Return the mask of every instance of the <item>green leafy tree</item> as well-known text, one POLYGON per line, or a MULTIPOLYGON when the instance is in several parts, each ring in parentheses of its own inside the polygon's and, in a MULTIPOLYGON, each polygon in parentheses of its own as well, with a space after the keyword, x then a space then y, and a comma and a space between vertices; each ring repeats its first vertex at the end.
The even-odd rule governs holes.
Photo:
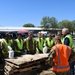
POLYGON ((62 29, 64 27, 60 21, 58 24, 58 28, 62 29))
POLYGON ((75 20, 72 21, 73 29, 75 32, 75 20))
POLYGON ((72 22, 67 20, 63 20, 59 23, 61 23, 62 27, 66 27, 67 28, 72 32, 74 30, 72 22))
POLYGON ((50 19, 51 18, 46 16, 42 18, 41 25, 40 27, 47 29, 50 27, 51 27, 50 19))
POLYGON ((51 18, 46 16, 42 18, 41 24, 40 28, 41 27, 45 29, 47 29, 51 27, 52 28, 57 28, 58 27, 58 23, 55 17, 51 17, 51 18))
POLYGON ((50 18, 51 28, 58 28, 58 22, 56 18, 54 17, 52 17, 50 18))
POLYGON ((23 27, 35 27, 33 24, 29 23, 28 24, 24 24, 23 27))

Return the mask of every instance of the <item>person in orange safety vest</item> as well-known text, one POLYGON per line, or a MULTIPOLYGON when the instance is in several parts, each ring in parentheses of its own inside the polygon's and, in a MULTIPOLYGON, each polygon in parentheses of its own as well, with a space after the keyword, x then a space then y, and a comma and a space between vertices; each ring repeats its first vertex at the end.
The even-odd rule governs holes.
MULTIPOLYGON (((61 44, 61 40, 59 36, 56 36, 54 40, 55 46, 53 46, 51 52, 49 53, 51 53, 53 50, 53 54, 51 55, 52 54, 49 55, 49 59, 50 61, 50 56, 55 55, 54 56, 53 59, 53 63, 54 63, 52 67, 52 69, 56 74, 57 75, 60 73, 65 73, 65 75, 68 75, 70 68, 69 61, 68 61, 70 56, 72 52, 71 53, 72 49, 70 47, 65 45, 61 44)), ((52 58, 51 57, 51 59, 52 59, 52 58)))
POLYGON ((40 75, 68 75, 69 74, 69 70, 70 70, 69 60, 72 52, 72 49, 69 46, 66 46, 67 45, 61 44, 61 40, 59 36, 55 36, 55 38, 54 38, 54 43, 56 44, 52 48, 50 51, 49 55, 48 55, 48 61, 47 61, 50 66, 52 66, 50 67, 51 69, 47 70, 47 72, 43 72, 43 74, 41 73, 40 75), (52 74, 52 72, 51 71, 53 71, 54 74, 52 74), (52 67, 52 68, 51 67, 52 67), (51 73, 50 72, 51 72, 51 73), (47 74, 48 73, 48 74, 47 74))

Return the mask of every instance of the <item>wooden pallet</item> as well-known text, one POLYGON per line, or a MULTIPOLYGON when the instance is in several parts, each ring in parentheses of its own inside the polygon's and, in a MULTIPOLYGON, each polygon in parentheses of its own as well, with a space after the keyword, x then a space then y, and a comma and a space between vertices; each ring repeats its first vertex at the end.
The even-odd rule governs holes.
POLYGON ((47 61, 48 55, 49 54, 40 54, 36 55, 26 55, 19 57, 16 59, 6 59, 5 62, 6 60, 5 69, 5 75, 11 75, 18 72, 22 73, 23 72, 29 71, 34 69, 38 69, 42 67, 42 64, 46 65, 45 64, 46 59, 47 61), (28 57, 28 58, 27 59, 27 57, 28 57))

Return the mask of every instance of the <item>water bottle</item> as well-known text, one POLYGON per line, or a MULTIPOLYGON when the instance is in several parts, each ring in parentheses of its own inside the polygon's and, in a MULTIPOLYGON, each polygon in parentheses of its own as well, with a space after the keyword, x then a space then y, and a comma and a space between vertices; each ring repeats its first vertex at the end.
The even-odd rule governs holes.
POLYGON ((43 49, 43 54, 46 54, 47 52, 47 47, 45 43, 43 49))
POLYGON ((12 59, 13 57, 14 59, 14 52, 10 46, 8 46, 9 50, 9 56, 8 57, 12 59))
POLYGON ((9 58, 12 58, 10 59, 14 58, 14 52, 15 51, 11 50, 9 52, 9 58))

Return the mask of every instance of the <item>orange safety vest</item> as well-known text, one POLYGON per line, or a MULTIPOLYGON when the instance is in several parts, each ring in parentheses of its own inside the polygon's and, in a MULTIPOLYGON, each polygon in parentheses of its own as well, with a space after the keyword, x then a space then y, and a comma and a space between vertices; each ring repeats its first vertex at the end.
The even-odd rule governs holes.
POLYGON ((55 50, 56 54, 55 58, 53 59, 54 65, 52 68, 53 71, 60 72, 64 72, 70 70, 70 68, 68 60, 71 53, 71 48, 68 46, 62 44, 58 44, 56 45, 51 49, 55 50))

